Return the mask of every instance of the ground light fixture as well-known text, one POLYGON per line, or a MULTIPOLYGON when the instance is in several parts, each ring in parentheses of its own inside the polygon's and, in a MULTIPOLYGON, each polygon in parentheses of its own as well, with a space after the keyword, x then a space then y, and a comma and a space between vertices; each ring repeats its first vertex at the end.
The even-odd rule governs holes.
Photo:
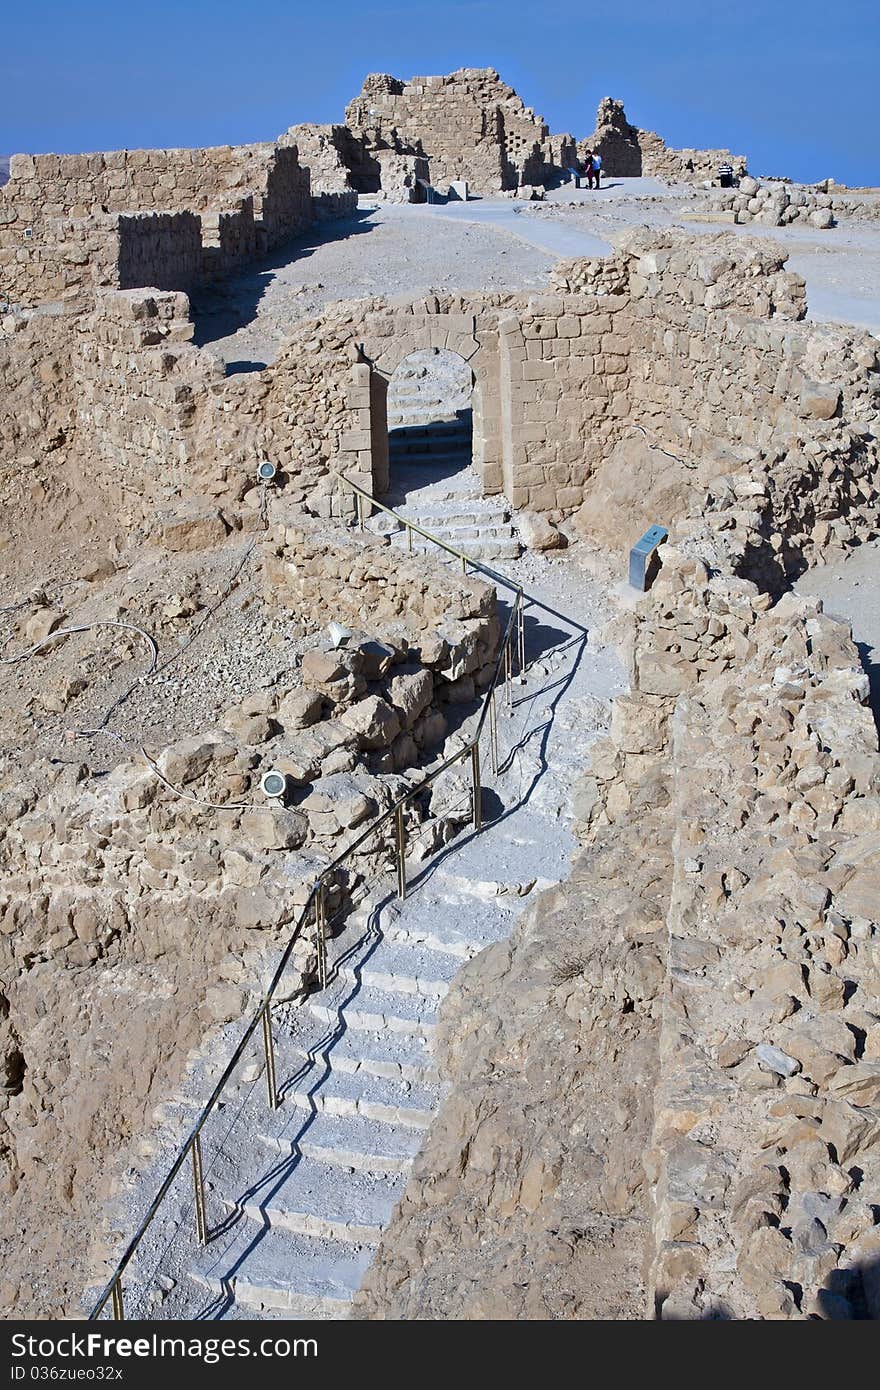
POLYGON ((271 483, 276 480, 278 471, 276 466, 270 460, 263 460, 258 463, 257 470, 257 478, 260 483, 271 483))
POLYGON ((275 768, 266 772, 261 779, 261 789, 265 796, 273 800, 279 801, 283 799, 287 790, 287 775, 275 768))

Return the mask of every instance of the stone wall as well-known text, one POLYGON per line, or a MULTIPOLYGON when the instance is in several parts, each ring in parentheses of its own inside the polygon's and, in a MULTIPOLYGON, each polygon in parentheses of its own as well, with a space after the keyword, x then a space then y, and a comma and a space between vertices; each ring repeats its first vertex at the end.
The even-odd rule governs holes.
MULTIPOLYGON (((0 266, 4 299, 29 306, 46 300, 78 298, 87 305, 96 287, 185 289, 258 257, 304 230, 314 219, 308 171, 300 166, 296 146, 265 145, 185 150, 118 151, 104 154, 13 156, 10 180, 0 193, 0 266)), ((350 203, 322 207, 323 214, 350 211, 350 203)))
POLYGON ((562 144, 571 144, 571 137, 555 137, 552 149, 549 129, 541 117, 535 115, 493 69, 463 69, 446 76, 416 77, 406 83, 382 73, 367 76, 361 94, 346 107, 346 123, 356 136, 363 137, 369 150, 391 149, 400 153, 423 154, 429 161, 431 183, 443 192, 453 179, 466 179, 475 190, 488 192, 514 188, 518 182, 541 183, 551 178, 562 144))
POLYGON ((670 148, 657 133, 639 129, 638 140, 642 155, 642 173, 673 182, 683 181, 690 182, 716 181, 720 164, 725 163, 732 165, 735 176, 741 176, 747 172, 747 157, 723 148, 714 149, 670 148))
POLYGON ((9 301, 26 304, 61 300, 87 302, 98 288, 149 285, 162 289, 175 288, 188 289, 197 284, 202 274, 202 243, 199 219, 191 213, 151 213, 124 215, 106 214, 76 219, 54 218, 31 228, 33 236, 19 244, 3 275, 3 290, 9 301))
POLYGON ((7 314, 0 321, 0 378, 4 384, 0 396, 0 436, 4 441, 0 478, 14 471, 26 472, 35 460, 64 446, 73 436, 75 424, 75 406, 70 385, 74 340, 69 321, 53 316, 36 314, 29 316, 7 314))
POLYGON ((594 826, 626 827, 643 800, 646 779, 666 776, 675 835, 667 912, 668 956, 652 1140, 644 1159, 654 1198, 649 1306, 662 1317, 877 1317, 880 1307, 876 1270, 880 1239, 869 1195, 878 1181, 880 1058, 876 900, 879 771, 876 725, 867 706, 868 684, 846 626, 827 618, 818 602, 785 596, 776 604, 752 582, 710 570, 724 546, 699 541, 684 524, 664 551, 660 578, 638 612, 632 642, 633 694, 617 703, 607 746, 597 745, 580 799, 594 826))
POLYGON ((772 586, 827 552, 876 533, 877 513, 869 480, 876 463, 873 441, 878 419, 877 342, 864 332, 799 322, 805 310, 803 281, 784 270, 785 255, 776 246, 720 234, 694 240, 681 233, 634 233, 622 239, 618 261, 579 262, 557 268, 562 289, 590 288, 595 278, 624 304, 615 321, 629 345, 625 427, 612 452, 594 473, 580 523, 595 540, 624 550, 644 523, 713 511, 734 499, 728 522, 732 541, 750 551, 750 565, 772 586))

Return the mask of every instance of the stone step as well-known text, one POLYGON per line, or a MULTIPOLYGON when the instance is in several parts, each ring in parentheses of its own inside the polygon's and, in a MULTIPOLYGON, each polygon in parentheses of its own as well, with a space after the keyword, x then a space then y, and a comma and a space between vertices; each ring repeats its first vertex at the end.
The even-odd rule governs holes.
POLYGON ((444 950, 462 963, 474 957, 483 947, 506 936, 510 929, 509 913, 487 906, 475 919, 472 904, 468 904, 468 915, 464 917, 451 904, 438 905, 436 914, 424 924, 402 920, 385 928, 388 939, 412 946, 424 945, 433 950, 444 950))
POLYGON ((259 1133, 260 1141, 274 1152, 287 1157, 297 1152, 321 1162, 376 1173, 406 1173, 421 1146, 421 1130, 399 1127, 358 1115, 335 1116, 321 1111, 306 1118, 298 1110, 293 1121, 288 1118, 283 1130, 279 1134, 259 1133))
POLYGON ((372 1032, 383 1030, 396 1034, 422 1035, 432 1040, 436 1021, 436 999, 416 994, 412 995, 395 994, 363 985, 349 1001, 322 1001, 317 996, 308 1000, 305 1008, 323 1023, 340 1028, 372 1032))
POLYGON ((516 539, 513 529, 509 524, 500 521, 496 524, 479 524, 467 525, 463 524, 433 528, 428 528, 424 523, 416 522, 425 530, 430 529, 433 536, 457 547, 464 541, 496 541, 516 539))
MULTIPOLYGON (((455 546, 470 559, 479 561, 517 559, 522 553, 522 544, 515 539, 507 540, 500 539, 484 541, 465 540, 455 546)), ((392 543, 399 548, 406 543, 404 538, 399 534, 392 536, 392 543)), ((425 551, 430 543, 417 544, 414 539, 413 549, 420 552, 425 551)), ((448 557, 452 563, 455 557, 448 557)), ((450 544, 454 543, 450 538, 450 544)))
POLYGON ((470 421, 460 420, 454 418, 444 419, 432 418, 423 422, 414 420, 410 414, 392 427, 389 420, 389 438, 391 443, 412 439, 431 438, 461 438, 470 440, 472 436, 472 426, 470 421))
POLYGON ((187 1270, 191 1279, 218 1299, 227 1294, 242 1308, 257 1312, 272 1311, 296 1318, 347 1318, 352 1300, 374 1255, 373 1247, 366 1243, 358 1248, 352 1244, 295 1235, 284 1230, 268 1228, 258 1235, 251 1223, 241 1219, 230 1237, 215 1241, 202 1250, 187 1270))
POLYGON ((413 445, 404 445, 389 451, 389 465, 400 472, 413 467, 423 467, 434 470, 443 469, 452 472, 469 467, 472 457, 470 448, 451 449, 445 444, 434 446, 417 447, 413 445))
POLYGON ((287 1231, 299 1236, 310 1236, 350 1244, 377 1243, 405 1186, 405 1174, 375 1174, 360 1170, 349 1170, 294 1154, 287 1161, 271 1166, 265 1188, 237 1200, 224 1199, 228 1211, 239 1211, 260 1226, 287 1231))
POLYGON ((289 1087, 282 1084, 283 1101, 309 1112, 322 1112, 338 1116, 357 1115, 419 1130, 427 1128, 439 1103, 439 1087, 336 1071, 319 1064, 299 1075, 289 1087))
MULTIPOLYGON (((436 1083, 438 1079, 425 1038, 418 1036, 394 1036, 362 1030, 355 1034, 346 1031, 339 1038, 324 1040, 311 1048, 294 1038, 291 1043, 292 1051, 305 1061, 317 1058, 323 1059, 336 1070, 408 1081, 436 1083)), ((423 943, 402 940, 397 944, 412 948, 423 943)))
POLYGON ((512 534, 513 528, 507 509, 489 504, 483 508, 471 507, 465 509, 444 511, 440 509, 429 511, 420 508, 418 513, 403 506, 399 513, 425 529, 437 533, 443 530, 447 531, 462 527, 479 527, 485 525, 496 526, 507 525, 512 534))
MULTIPOLYGON (((445 952, 432 952, 429 948, 403 946, 383 936, 367 940, 357 955, 352 955, 350 945, 345 949, 344 936, 330 947, 331 973, 344 980, 352 979, 364 986, 393 994, 418 995, 433 999, 443 998, 459 964, 445 952)), ((358 1000, 356 996, 350 1002, 357 1008, 358 1000)))

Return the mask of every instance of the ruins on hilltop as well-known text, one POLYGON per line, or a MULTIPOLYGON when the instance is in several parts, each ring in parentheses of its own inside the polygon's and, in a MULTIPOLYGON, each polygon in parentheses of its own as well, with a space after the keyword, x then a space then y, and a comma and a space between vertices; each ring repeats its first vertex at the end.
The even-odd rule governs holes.
MULTIPOLYGON (((5 1202, 0 1302, 6 1315, 152 1317, 843 1319, 880 1316, 880 754, 868 680, 849 627, 795 590, 799 578, 879 538, 880 343, 866 330, 807 319, 807 287, 782 242, 724 230, 630 228, 605 256, 566 257, 532 287, 360 292, 290 320, 274 361, 227 367, 197 326, 196 298, 249 272, 250 306, 287 255, 314 281, 319 220, 349 234, 359 195, 411 202, 458 179, 487 196, 554 182, 584 142, 553 133, 490 68, 441 77, 369 76, 339 125, 299 125, 268 145, 15 157, 0 197, 0 485, 3 651, 0 673, 0 1184, 5 1202), (633 542, 655 524, 664 533, 645 592, 620 585, 633 542), (174 1163, 176 1175, 141 1240, 140 1226, 174 1163)), ((613 175, 705 180, 726 151, 670 150, 604 99, 591 140, 613 175)), ((827 212, 754 185, 720 210, 773 225, 827 212)))

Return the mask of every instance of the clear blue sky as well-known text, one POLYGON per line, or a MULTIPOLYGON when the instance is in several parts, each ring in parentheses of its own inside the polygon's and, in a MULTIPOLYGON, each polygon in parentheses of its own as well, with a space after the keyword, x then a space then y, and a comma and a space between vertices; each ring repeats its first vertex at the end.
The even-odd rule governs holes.
POLYGON ((813 180, 832 174, 843 182, 880 184, 877 99, 880 28, 878 0, 601 0, 417 0, 370 4, 368 0, 120 0, 20 0, 6 5, 0 40, 0 153, 233 143, 270 139, 295 122, 338 120, 368 71, 389 71, 400 77, 447 72, 462 66, 494 66, 555 129, 590 134, 597 100, 605 94, 622 98, 632 122, 656 130, 673 145, 724 146, 749 155, 753 171, 813 180))

